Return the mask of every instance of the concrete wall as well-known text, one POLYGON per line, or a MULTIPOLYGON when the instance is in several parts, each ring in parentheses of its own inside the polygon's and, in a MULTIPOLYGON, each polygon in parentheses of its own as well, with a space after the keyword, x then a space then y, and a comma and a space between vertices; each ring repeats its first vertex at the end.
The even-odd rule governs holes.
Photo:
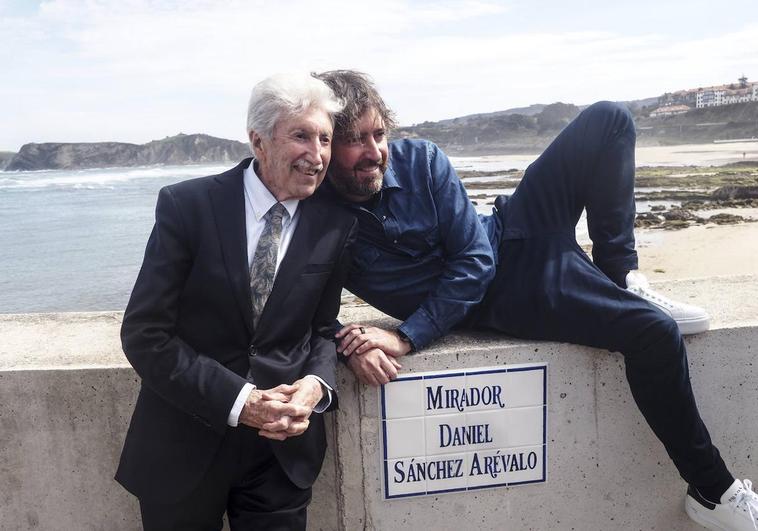
MULTIPOLYGON (((417 528, 456 529, 647 529, 670 530, 697 529, 682 512, 684 485, 634 405, 625 381, 620 355, 565 344, 513 341, 490 335, 449 336, 426 351, 404 359, 404 371, 410 372, 538 361, 549 362, 548 401, 548 480, 544 484, 387 501, 380 497, 378 391, 357 385, 348 370, 339 372, 341 410, 328 421, 331 446, 310 509, 310 529, 333 530, 417 528)), ((0 316, 0 529, 140 529, 137 503, 112 478, 138 386, 137 376, 125 363, 118 344, 119 313, 0 316)), ((751 445, 758 437, 756 342, 758 338, 758 283, 754 277, 734 277, 660 285, 660 289, 704 305, 714 314, 713 331, 687 339, 693 384, 704 418, 727 463, 739 477, 758 479, 758 464, 751 445)), ((363 308, 346 308, 346 320, 376 319, 376 314, 363 308)))
MULTIPOLYGON (((141 530, 138 501, 112 479, 139 388, 139 378, 123 356, 118 336, 121 320, 120 312, 91 313, 0 315, 0 530, 141 530)), ((333 452, 328 452, 309 515, 314 529, 332 530, 337 528, 336 466, 333 452)), ((327 423, 328 437, 332 438, 333 418, 327 423)))
MULTIPOLYGON (((376 392, 362 392, 352 385, 342 389, 342 399, 356 400, 360 408, 344 408, 337 415, 342 440, 338 441, 339 461, 347 469, 342 472, 344 500, 343 529, 397 529, 401 528, 522 530, 574 529, 579 530, 642 529, 672 530, 697 529, 684 515, 682 507, 685 486, 635 406, 624 377, 623 361, 620 355, 573 346, 550 343, 505 344, 481 339, 471 346, 471 337, 467 337, 465 350, 453 341, 446 349, 416 356, 405 368, 414 371, 541 361, 549 362, 548 397, 548 480, 543 484, 386 501, 381 500, 378 398, 376 392)), ((752 448, 758 434, 757 377, 754 346, 758 329, 721 329, 688 341, 693 382, 703 416, 727 463, 742 477, 758 476, 758 460, 752 448)))
POLYGON ((59 530, 90 529, 139 529, 138 504, 112 480, 124 435, 136 396, 137 378, 130 368, 0 371, 0 483, 0 529, 55 529, 59 530))

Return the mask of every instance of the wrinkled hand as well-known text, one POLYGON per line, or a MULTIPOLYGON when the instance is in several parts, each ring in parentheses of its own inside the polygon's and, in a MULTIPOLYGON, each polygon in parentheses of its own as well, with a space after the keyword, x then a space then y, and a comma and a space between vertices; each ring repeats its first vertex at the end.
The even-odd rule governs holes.
POLYGON ((289 398, 289 403, 304 407, 307 410, 301 415, 288 417, 286 424, 284 421, 276 422, 264 425, 264 429, 258 431, 260 435, 269 438, 280 440, 278 436, 285 434, 285 438, 300 435, 309 427, 309 418, 314 408, 321 400, 323 396, 323 391, 321 383, 315 378, 307 376, 298 380, 291 385, 296 390, 289 398))
POLYGON ((239 422, 259 430, 260 435, 273 439, 280 440, 286 439, 289 435, 287 431, 292 423, 292 419, 311 414, 307 407, 297 403, 292 403, 292 398, 299 388, 294 385, 283 384, 268 390, 252 389, 241 412, 239 422))
POLYGON ((397 371, 403 367, 391 356, 387 356, 381 349, 371 349, 362 355, 350 356, 347 360, 347 364, 359 380, 362 383, 373 386, 378 386, 387 383, 397 377, 397 371))
POLYGON ((322 400, 324 393, 322 385, 320 381, 314 377, 310 376, 305 376, 292 384, 298 389, 291 397, 290 402, 306 406, 309 410, 308 417, 315 406, 322 400))
POLYGON ((337 347, 337 352, 341 353, 346 356, 353 354, 361 355, 373 349, 380 349, 386 354, 393 357, 400 357, 411 351, 411 345, 402 339, 396 331, 389 331, 381 328, 370 326, 364 326, 357 323, 353 323, 344 327, 334 336, 342 341, 337 347))

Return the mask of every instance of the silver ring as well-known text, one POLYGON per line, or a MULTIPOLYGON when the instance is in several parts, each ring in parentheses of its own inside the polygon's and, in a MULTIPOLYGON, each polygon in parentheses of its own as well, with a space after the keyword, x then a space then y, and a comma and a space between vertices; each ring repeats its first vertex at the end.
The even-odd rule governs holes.
POLYGON ((361 334, 365 334, 365 328, 363 327, 359 327, 359 331, 360 329, 361 334))

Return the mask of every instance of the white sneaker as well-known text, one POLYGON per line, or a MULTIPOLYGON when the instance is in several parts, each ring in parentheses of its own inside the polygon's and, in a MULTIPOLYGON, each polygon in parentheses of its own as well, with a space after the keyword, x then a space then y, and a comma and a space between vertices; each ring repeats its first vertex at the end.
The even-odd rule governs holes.
POLYGON ((639 296, 660 309, 675 320, 682 335, 696 334, 709 330, 710 318, 706 311, 699 307, 674 301, 663 296, 650 288, 647 278, 636 270, 631 270, 626 277, 627 290, 639 296))
POLYGON ((743 482, 737 479, 721 498, 721 503, 715 504, 704 499, 693 486, 689 486, 685 500, 685 510, 690 518, 707 529, 721 531, 758 531, 758 496, 752 489, 752 482, 747 479, 743 482))

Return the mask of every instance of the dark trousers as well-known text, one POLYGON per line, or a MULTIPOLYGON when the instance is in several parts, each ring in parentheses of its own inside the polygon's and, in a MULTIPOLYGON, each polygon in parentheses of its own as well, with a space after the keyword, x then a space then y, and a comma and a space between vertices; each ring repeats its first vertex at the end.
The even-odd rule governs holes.
POLYGON ((728 486, 732 480, 700 417, 690 384, 686 349, 675 322, 656 308, 609 280, 622 278, 625 271, 638 268, 633 232, 635 214, 634 191, 634 162, 635 132, 631 114, 622 106, 602 101, 584 110, 528 169, 512 197, 497 202, 502 229, 497 273, 483 301, 468 323, 523 338, 563 341, 621 352, 625 357, 626 374, 635 402, 673 461, 684 480, 698 487, 728 486), (593 244, 592 261, 577 244, 574 228, 586 207, 589 231, 593 244))
POLYGON ((311 498, 311 489, 301 489, 294 485, 285 474, 271 450, 271 443, 258 435, 256 430, 242 426, 228 430, 218 453, 200 484, 188 497, 175 504, 161 504, 140 500, 144 531, 200 531, 221 530, 223 514, 226 510, 232 531, 289 531, 306 529, 306 510, 311 498))

